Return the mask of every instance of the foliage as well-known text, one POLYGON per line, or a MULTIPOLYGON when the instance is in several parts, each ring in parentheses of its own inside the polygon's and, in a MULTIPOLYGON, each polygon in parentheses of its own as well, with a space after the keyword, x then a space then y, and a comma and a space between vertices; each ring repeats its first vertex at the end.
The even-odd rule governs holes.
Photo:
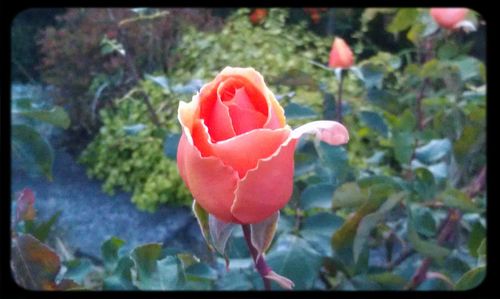
POLYGON ((43 58, 40 66, 44 82, 59 88, 55 95, 56 103, 67 108, 72 122, 71 131, 93 133, 100 126, 97 117, 99 109, 110 105, 109 101, 121 96, 136 83, 134 79, 138 72, 150 72, 170 69, 177 60, 171 53, 172 48, 182 33, 185 22, 199 29, 211 29, 218 26, 216 18, 212 17, 209 10, 201 10, 177 8, 167 9, 135 9, 71 8, 56 18, 58 25, 47 27, 41 31, 38 42, 43 58), (123 47, 123 53, 106 50, 105 40, 111 41, 123 47))
MULTIPOLYGON (((117 187, 129 192, 133 192, 132 200, 140 210, 154 211, 159 203, 189 204, 192 198, 178 174, 174 156, 166 157, 164 153, 164 138, 168 132, 178 131, 176 120, 178 95, 174 94, 169 90, 168 85, 161 85, 163 77, 148 76, 149 79, 143 81, 123 98, 116 100, 116 107, 103 109, 100 113, 103 125, 95 138, 81 154, 80 162, 86 165, 89 176, 104 180, 103 190, 112 195, 117 187), (156 126, 152 121, 146 105, 143 100, 145 95, 141 92, 146 94, 156 111, 161 123, 160 127, 156 126)), ((177 143, 173 142, 168 148, 176 148, 177 143)))
POLYGON ((258 70, 266 79, 266 83, 277 93, 285 93, 297 89, 312 101, 316 100, 320 103, 321 96, 318 86, 318 82, 325 75, 311 64, 310 60, 320 61, 326 63, 329 58, 323 54, 328 51, 331 44, 329 39, 322 38, 307 30, 306 23, 303 21, 290 25, 290 13, 287 9, 270 8, 266 17, 260 24, 253 24, 248 17, 250 10, 242 8, 236 11, 226 20, 226 24, 220 32, 207 33, 198 31, 192 28, 185 33, 174 51, 180 56, 175 68, 170 76, 184 80, 195 78, 206 80, 213 78, 218 72, 226 66, 252 67, 258 70))
POLYGON ((63 108, 59 106, 47 107, 38 107, 34 103, 34 99, 28 98, 22 98, 20 99, 15 99, 11 112, 13 119, 11 144, 14 162, 29 171, 32 170, 36 173, 40 173, 46 176, 48 180, 52 180, 52 171, 54 156, 52 147, 46 138, 42 135, 37 127, 40 123, 65 129, 69 128, 70 122, 69 117, 63 108))

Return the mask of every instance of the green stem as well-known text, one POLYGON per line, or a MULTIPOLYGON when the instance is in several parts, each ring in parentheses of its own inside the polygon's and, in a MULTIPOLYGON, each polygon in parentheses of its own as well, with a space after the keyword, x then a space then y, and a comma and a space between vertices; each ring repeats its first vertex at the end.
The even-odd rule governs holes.
POLYGON ((342 69, 340 72, 340 78, 338 90, 336 110, 336 117, 338 122, 342 122, 342 100, 343 86, 344 76, 344 72, 342 69))

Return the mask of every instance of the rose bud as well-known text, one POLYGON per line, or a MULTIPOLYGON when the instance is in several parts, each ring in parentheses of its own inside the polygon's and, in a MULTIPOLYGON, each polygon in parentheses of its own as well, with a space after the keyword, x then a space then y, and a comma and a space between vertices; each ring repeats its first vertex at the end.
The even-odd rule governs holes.
POLYGON ((305 133, 315 133, 318 138, 332 145, 345 144, 349 138, 347 130, 342 124, 332 121, 320 121, 312 122, 293 130, 287 125, 283 109, 266 85, 262 76, 252 68, 240 68, 226 67, 214 80, 204 85, 189 103, 180 102, 178 116, 183 132, 178 146, 177 161, 180 174, 198 204, 207 212, 222 221, 243 224, 251 224, 261 222, 285 206, 291 197, 293 189, 294 151, 298 138, 305 133))
POLYGON ((334 68, 348 68, 352 66, 354 62, 354 58, 353 53, 350 48, 342 38, 335 38, 331 48, 329 63, 329 67, 334 68))
POLYGON ((250 21, 255 25, 261 22, 267 15, 267 9, 255 9, 249 17, 250 21))
POLYGON ((463 21, 469 10, 465 8, 430 8, 430 14, 435 21, 442 27, 448 29, 456 29, 458 24, 463 21))

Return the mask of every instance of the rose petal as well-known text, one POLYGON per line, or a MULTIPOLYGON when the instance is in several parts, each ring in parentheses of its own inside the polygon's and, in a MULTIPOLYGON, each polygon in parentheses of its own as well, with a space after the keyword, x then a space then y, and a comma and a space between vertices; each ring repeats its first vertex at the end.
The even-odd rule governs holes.
POLYGON ((193 144, 190 143, 184 132, 179 143, 180 158, 178 164, 181 175, 196 201, 209 213, 226 222, 236 222, 230 211, 234 198, 234 193, 239 179, 237 173, 232 169, 224 165, 218 158, 212 157, 202 157, 200 153, 193 144))
POLYGON ((296 143, 296 139, 289 138, 287 142, 280 147, 273 155, 268 158, 260 160, 255 168, 249 171, 246 175, 239 183, 236 192, 236 198, 231 209, 232 215, 242 223, 257 223, 267 218, 280 209, 284 207, 291 197, 293 189, 293 182, 294 162, 293 157, 296 143))
POLYGON ((264 128, 275 129, 284 127, 286 124, 286 119, 284 114, 284 110, 278 102, 274 96, 273 92, 268 91, 268 93, 267 98, 270 104, 269 105, 268 119, 264 125, 264 128))
POLYGON ((347 143, 349 140, 349 134, 346 128, 341 123, 334 121, 314 121, 299 127, 292 131, 291 137, 296 139, 300 138, 304 134, 315 134, 316 138, 325 142, 331 145, 339 145, 347 143))
POLYGON ((218 98, 214 100, 212 111, 208 117, 204 119, 207 127, 208 127, 211 139, 216 142, 217 141, 224 140, 232 137, 236 135, 235 131, 234 131, 228 107, 222 103, 222 101, 218 98))
POLYGON ((266 117, 259 112, 255 110, 243 109, 232 104, 229 108, 229 112, 232 122, 233 127, 236 134, 239 135, 247 132, 253 130, 258 129, 263 127, 263 125, 266 121, 266 117))
POLYGON ((220 158, 225 164, 236 170, 241 178, 245 176, 248 170, 255 168, 260 160, 267 158, 277 151, 290 134, 290 128, 277 129, 279 130, 258 129, 212 145, 214 155, 220 158))

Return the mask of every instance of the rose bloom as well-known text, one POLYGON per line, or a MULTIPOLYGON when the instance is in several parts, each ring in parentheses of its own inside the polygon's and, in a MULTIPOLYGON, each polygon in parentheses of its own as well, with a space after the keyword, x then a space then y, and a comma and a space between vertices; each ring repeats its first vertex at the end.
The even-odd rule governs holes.
POLYGON ((323 130, 315 130, 320 138, 331 144, 342 144, 348 141, 348 133, 345 127, 338 122, 320 121, 311 123, 293 131, 286 123, 284 111, 264 82, 263 77, 252 68, 240 68, 226 67, 213 81, 203 86, 198 94, 194 96, 190 103, 180 102, 178 115, 183 131, 178 148, 177 161, 180 174, 198 204, 221 221, 244 224, 257 223, 269 217, 287 204, 293 192, 294 152, 297 141, 301 134, 319 126, 324 126, 323 130))
POLYGON ((433 8, 430 10, 430 14, 437 23, 442 27, 448 29, 452 29, 456 28, 456 25, 462 21, 463 21, 469 10, 465 8, 433 8))
POLYGON ((341 38, 335 38, 331 49, 329 61, 329 67, 334 68, 348 68, 352 66, 354 62, 354 56, 352 51, 345 41, 341 38))

